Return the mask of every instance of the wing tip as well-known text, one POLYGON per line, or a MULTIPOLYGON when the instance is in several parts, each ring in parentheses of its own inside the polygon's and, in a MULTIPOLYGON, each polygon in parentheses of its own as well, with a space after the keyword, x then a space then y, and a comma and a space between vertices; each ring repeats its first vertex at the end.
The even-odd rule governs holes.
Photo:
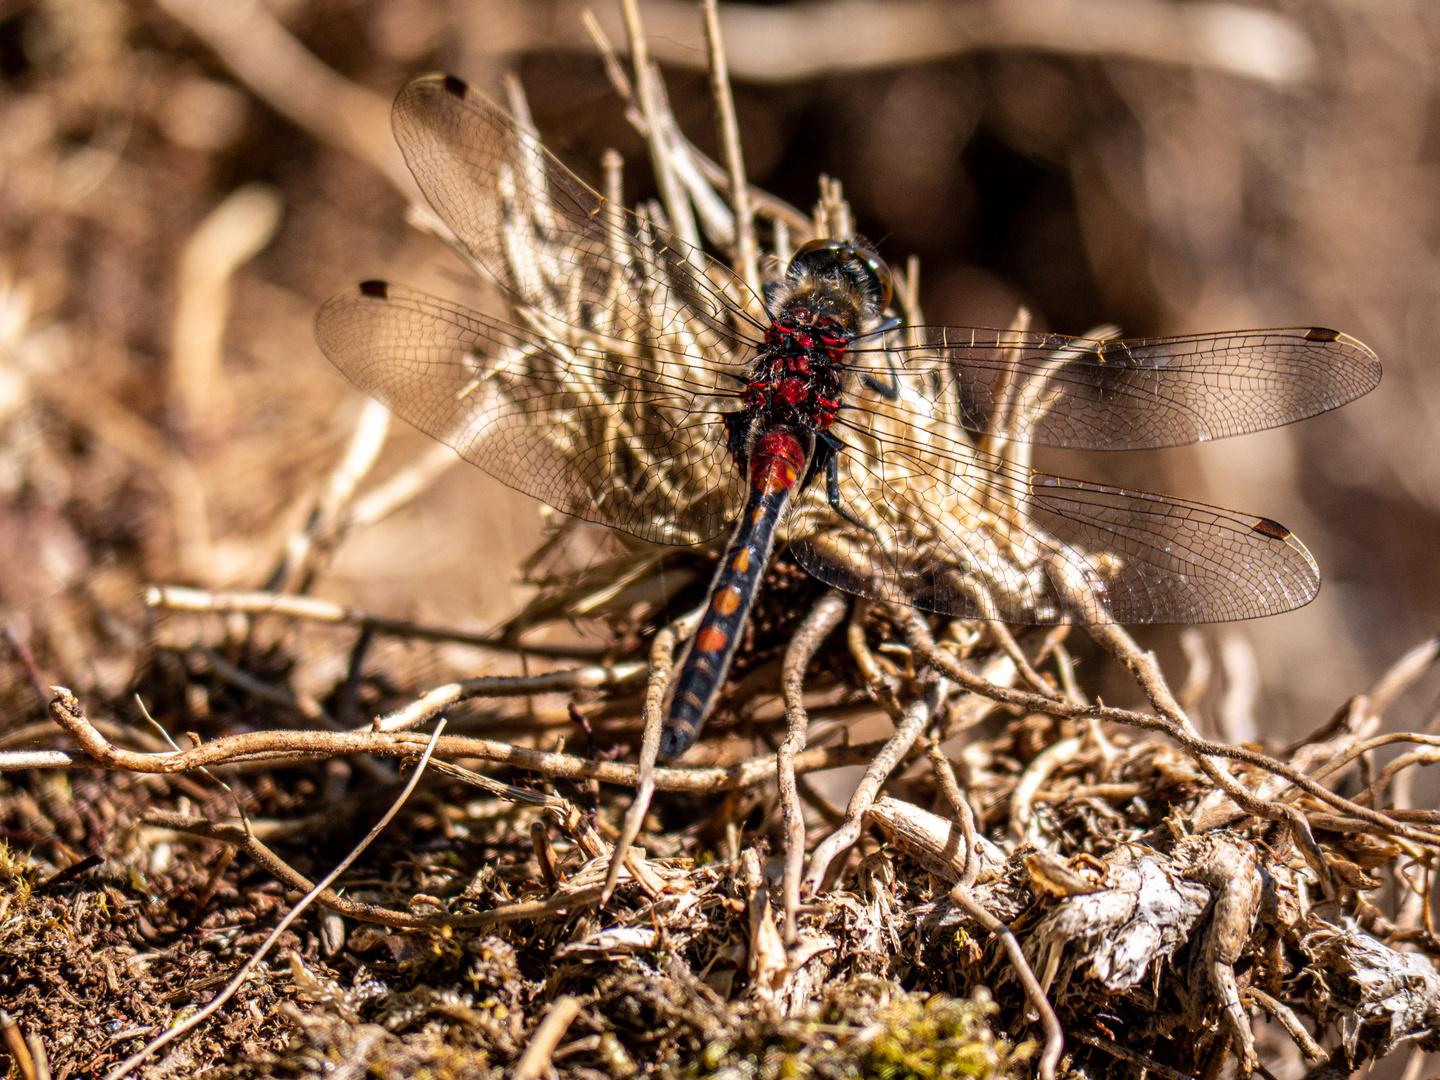
POLYGON ((441 78, 441 84, 446 92, 457 98, 464 99, 469 91, 468 83, 456 76, 447 74, 441 78))
POLYGON ((1363 381, 1354 397, 1362 396, 1378 386, 1383 376, 1383 368, 1378 356, 1373 349, 1357 338, 1339 331, 1322 327, 1310 327, 1304 329, 1301 336, 1305 340, 1323 344, 1337 344, 1347 351, 1364 369, 1363 381))

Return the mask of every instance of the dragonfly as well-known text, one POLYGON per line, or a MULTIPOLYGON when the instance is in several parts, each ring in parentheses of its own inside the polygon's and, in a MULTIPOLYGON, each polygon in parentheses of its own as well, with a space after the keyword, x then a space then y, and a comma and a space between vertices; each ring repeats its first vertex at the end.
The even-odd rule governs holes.
POLYGON ((1268 518, 1158 494, 1070 479, 1029 468, 1028 446, 1108 451, 1168 447, 1254 432, 1318 415, 1371 391, 1382 375, 1374 352, 1334 329, 1296 327, 1124 340, 1014 330, 908 325, 896 312, 893 277, 877 250, 858 237, 816 237, 773 260, 758 294, 725 264, 674 234, 658 202, 627 210, 610 184, 604 197, 545 150, 528 120, 522 122, 453 76, 428 76, 405 85, 393 105, 393 129, 410 170, 462 253, 509 297, 509 320, 383 281, 367 281, 328 300, 317 314, 316 339, 333 364, 359 388, 496 478, 566 514, 663 545, 696 545, 730 532, 696 629, 668 693, 660 756, 683 755, 718 701, 759 587, 778 545, 818 580, 853 594, 952 616, 1019 624, 1194 623, 1271 616, 1309 603, 1321 584, 1315 560, 1290 530, 1268 518))

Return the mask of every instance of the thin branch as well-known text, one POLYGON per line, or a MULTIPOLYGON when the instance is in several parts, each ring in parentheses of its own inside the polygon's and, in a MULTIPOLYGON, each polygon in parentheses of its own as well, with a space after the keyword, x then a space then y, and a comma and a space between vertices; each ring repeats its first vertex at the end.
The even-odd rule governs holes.
POLYGON ((830 834, 815 849, 802 885, 803 894, 817 893, 835 857, 858 840, 866 813, 885 781, 906 756, 925 728, 940 712, 949 687, 948 680, 943 677, 935 677, 927 682, 920 697, 905 709, 893 734, 870 764, 847 805, 846 821, 841 827, 830 834))
POLYGON ((977 901, 964 884, 956 884, 949 894, 950 901, 1000 939, 1028 999, 1039 1015, 1046 1038, 1038 1067, 1040 1080, 1055 1080, 1057 1066, 1064 1048, 1064 1034, 1055 1012, 1027 960, 1022 947, 1011 930, 977 901))
POLYGON ((760 295, 760 278, 748 185, 746 181, 740 137, 728 72, 726 55, 719 20, 716 0, 702 0, 712 91, 717 109, 717 120, 729 182, 730 201, 735 217, 735 265, 741 277, 753 294, 760 295))
MULTIPOLYGON (((1440 834, 1412 828, 1392 817, 1339 796, 1291 766, 1265 754, 1242 747, 1235 747, 1200 739, 1187 724, 1181 725, 1171 718, 1104 706, 1080 706, 993 684, 980 677, 936 645, 918 611, 897 612, 897 621, 904 629, 906 638, 919 661, 934 666, 967 690, 996 702, 1059 717, 1086 717, 1166 734, 1200 761, 1210 758, 1224 758, 1240 762, 1277 774, 1328 805, 1408 839, 1431 846, 1440 845, 1440 834)), ((1279 802, 1255 799, 1226 773, 1228 786, 1240 789, 1235 793, 1248 813, 1271 820, 1288 819, 1292 809, 1279 802)))
POLYGON ((1316 780, 1332 778, 1347 765, 1361 756, 1381 747, 1397 743, 1410 743, 1431 746, 1440 746, 1440 736, 1406 732, 1393 732, 1358 741, 1348 747, 1316 769, 1310 776, 1316 780))
MULTIPOLYGON (((140 753, 118 747, 106 740, 84 714, 71 691, 57 686, 50 708, 51 717, 80 745, 91 761, 64 752, 27 752, 0 754, 0 772, 17 767, 40 767, 27 761, 45 753, 49 767, 105 768, 140 773, 172 774, 239 762, 313 759, 367 753, 382 757, 413 758, 428 740, 412 732, 370 732, 260 731, 225 737, 179 752, 140 753)), ((436 746, 436 756, 445 759, 479 759, 539 773, 555 779, 590 780, 635 788, 639 782, 639 769, 635 765, 591 759, 476 738, 445 735, 436 746)), ((655 769, 655 790, 709 793, 747 788, 771 780, 775 774, 776 757, 765 754, 728 767, 655 769)), ((846 746, 814 748, 796 757, 796 774, 827 770, 870 761, 886 743, 876 742, 846 746)))
POLYGON ((1391 782, 1399 773, 1413 765, 1428 765, 1440 762, 1440 747, 1425 747, 1398 756, 1386 765, 1379 775, 1375 777, 1367 791, 1359 795, 1357 799, 1378 807, 1382 795, 1391 782))
POLYGON ((1325 1059, 1326 1053, 1309 1033, 1291 1008, 1258 988, 1251 986, 1244 988, 1243 995, 1257 1003, 1267 1012, 1280 1022, 1305 1057, 1311 1064, 1325 1059))
POLYGON ((608 901, 618 881, 621 868, 642 826, 656 787, 656 764, 664 720, 662 708, 674 661, 677 634, 673 625, 664 627, 655 634, 650 653, 650 672, 644 703, 644 727, 638 765, 638 787, 624 818, 620 835, 611 858, 602 894, 602 902, 608 901))
MULTIPOLYGON (((1160 715, 1166 718, 1174 728, 1194 740, 1200 740, 1188 717, 1175 699, 1152 653, 1143 652, 1126 631, 1117 625, 1102 624, 1087 627, 1087 632, 1127 668, 1160 715)), ((1196 756, 1196 763, 1239 807, 1256 816, 1274 819, 1284 816, 1284 810, 1258 798, 1210 755, 1196 756)))
POLYGON ((980 867, 976 851, 977 834, 974 817, 969 801, 959 784, 951 764, 938 743, 927 741, 924 748, 931 762, 943 793, 950 804, 961 827, 964 846, 964 857, 960 871, 959 884, 968 890, 973 887, 977 879, 980 867))
POLYGON ((448 641, 508 652, 518 652, 539 657, 572 658, 597 658, 604 655, 604 650, 562 646, 529 645, 493 636, 447 627, 437 627, 384 617, 315 598, 262 591, 240 592, 208 591, 176 586, 149 586, 143 598, 147 607, 196 613, 223 614, 273 615, 322 623, 369 628, 375 632, 399 637, 440 642, 448 641))
POLYGON ((1016 640, 1004 623, 992 620, 986 623, 987 628, 1001 648, 1015 663, 1022 678, 1036 692, 1048 697, 1058 696, 1055 690, 1033 666, 1016 640))
POLYGON ((796 756, 804 749, 808 724, 803 698, 805 672, 819 647, 845 616, 848 597, 832 588, 818 601, 794 635, 785 652, 782 679, 782 690, 787 716, 787 734, 777 753, 777 769, 785 837, 785 853, 782 892, 784 908, 783 936, 787 945, 794 944, 796 936, 796 920, 805 852, 806 828, 794 767, 796 756))
POLYGON ((563 692, 584 689, 614 688, 627 683, 645 670, 645 664, 629 663, 608 667, 597 666, 563 670, 532 676, 483 676, 438 687, 398 710, 376 718, 367 728, 379 732, 392 732, 412 729, 428 721, 459 702, 478 697, 501 697, 563 692))
POLYGON ((650 61, 649 46, 637 0, 620 0, 626 34, 630 48, 638 103, 646 124, 646 136, 661 197, 670 220, 670 227, 685 244, 687 258, 698 258, 700 250, 700 237, 690 201, 672 163, 672 150, 666 137, 666 129, 662 119, 662 102, 663 87, 658 67, 650 61))
POLYGON ((388 825, 413 791, 424 772, 445 725, 442 720, 427 743, 407 784, 388 810, 364 838, 284 916, 253 955, 249 958, 223 990, 202 1008, 152 1041, 108 1074, 106 1080, 121 1080, 133 1069, 169 1043, 189 1032, 220 1009, 237 991, 297 917, 345 871, 388 825))

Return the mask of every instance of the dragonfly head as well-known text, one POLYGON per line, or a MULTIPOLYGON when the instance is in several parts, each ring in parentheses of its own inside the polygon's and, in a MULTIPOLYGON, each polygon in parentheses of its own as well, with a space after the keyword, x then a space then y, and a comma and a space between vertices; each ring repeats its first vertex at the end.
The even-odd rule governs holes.
POLYGON ((857 333, 866 325, 880 318, 889 304, 893 293, 892 277, 887 265, 869 245, 861 240, 816 239, 805 243, 796 251, 776 292, 777 310, 801 301, 813 310, 834 306, 833 314, 853 333, 857 333))

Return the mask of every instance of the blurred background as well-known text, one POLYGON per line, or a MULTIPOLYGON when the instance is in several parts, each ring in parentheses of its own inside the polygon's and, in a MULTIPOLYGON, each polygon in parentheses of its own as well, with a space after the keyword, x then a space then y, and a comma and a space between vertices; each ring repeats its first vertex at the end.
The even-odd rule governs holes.
MULTIPOLYGON (((918 254, 927 321, 1004 326, 1023 303, 1039 326, 1072 333, 1115 322, 1130 336, 1307 323, 1338 328, 1369 343, 1386 365, 1380 390, 1339 412, 1294 427, 1197 449, 1042 461, 1061 470, 1241 508, 1285 522, 1311 547, 1326 580, 1318 601, 1298 613, 1204 632, 1221 692, 1252 702, 1225 735, 1282 737, 1315 727, 1435 627, 1440 607, 1440 8, 1420 0, 1281 0, 1275 3, 1135 0, 816 0, 802 3, 720 4, 749 178, 802 209, 813 205, 821 172, 842 181, 864 232, 897 265, 918 254)), ((115 698, 130 681, 141 590, 149 581, 257 589, 285 574, 287 545, 321 505, 364 404, 314 346, 310 327, 320 301, 358 279, 384 276, 463 300, 465 270, 438 242, 405 225, 407 179, 388 130, 388 100, 410 75, 443 68, 496 95, 504 72, 518 73, 546 143, 585 176, 611 146, 626 156, 627 197, 649 193, 644 147, 626 122, 573 0, 5 0, 0 3, 0 611, 13 678, 0 700, 11 719, 38 711, 47 679, 115 698), (34 660, 28 682, 14 658, 34 660)), ((543 534, 537 504, 433 453, 422 435, 395 430, 365 487, 427 469, 412 498, 343 537, 312 592, 386 614, 487 629, 525 600, 518 567, 543 534)), ((718 157, 698 4, 644 0, 638 4, 682 129, 718 157)), ((1175 629, 1145 635, 1178 685, 1188 670, 1175 629)), ((1412 728, 1430 719, 1433 687, 1392 716, 1412 728)), ((596 0, 593 12, 612 40, 625 41, 618 4, 596 0)))

